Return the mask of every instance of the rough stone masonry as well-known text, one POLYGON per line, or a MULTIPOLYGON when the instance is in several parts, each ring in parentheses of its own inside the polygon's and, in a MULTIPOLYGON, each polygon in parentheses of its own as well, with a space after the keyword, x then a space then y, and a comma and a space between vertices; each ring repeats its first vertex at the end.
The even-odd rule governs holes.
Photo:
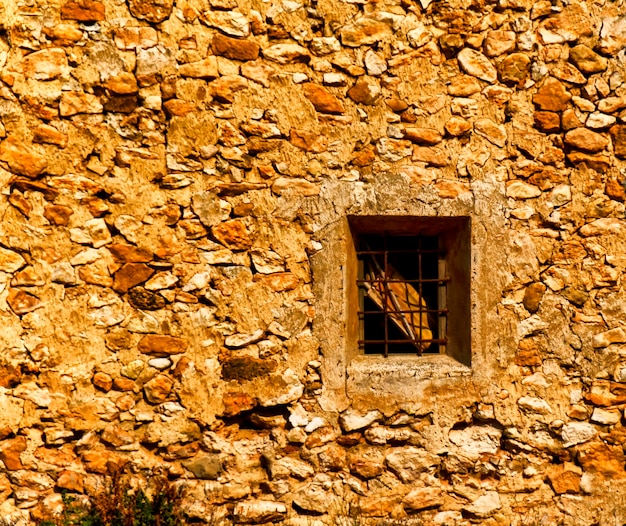
POLYGON ((188 517, 209 524, 217 515, 239 524, 327 525, 356 505, 360 521, 442 525, 614 525, 626 522, 626 301, 622 279, 626 263, 626 2, 620 0, 2 0, 0 14, 0 523, 26 525, 61 510, 61 492, 89 496, 115 466, 126 465, 139 480, 157 468, 184 489, 188 517), (472 219, 471 366, 418 365, 413 377, 402 367, 362 371, 346 350, 345 220, 348 215, 468 216, 472 219))

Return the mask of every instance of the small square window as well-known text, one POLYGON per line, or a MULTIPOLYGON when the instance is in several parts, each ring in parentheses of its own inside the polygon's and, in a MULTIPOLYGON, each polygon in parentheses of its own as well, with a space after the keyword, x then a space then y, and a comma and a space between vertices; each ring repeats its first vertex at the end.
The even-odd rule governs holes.
POLYGON ((356 294, 352 294, 352 301, 357 300, 357 305, 348 307, 356 316, 358 354, 373 355, 406 355, 445 354, 466 365, 470 363, 470 218, 457 217, 351 216, 349 220, 356 262, 356 294))

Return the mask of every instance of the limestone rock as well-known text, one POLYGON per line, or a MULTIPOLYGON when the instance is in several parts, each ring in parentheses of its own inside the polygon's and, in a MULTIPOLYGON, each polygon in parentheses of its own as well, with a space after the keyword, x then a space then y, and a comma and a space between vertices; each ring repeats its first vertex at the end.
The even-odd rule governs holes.
POLYGON ((282 521, 286 518, 287 508, 282 502, 258 500, 253 501, 245 501, 237 503, 233 509, 233 518, 236 523, 247 524, 262 524, 270 522, 282 521))
POLYGON ((146 399, 149 403, 156 404, 164 402, 168 397, 174 384, 173 380, 164 374, 159 374, 145 384, 143 388, 146 399))
POLYGON ((615 343, 626 343, 626 331, 622 327, 618 327, 613 329, 597 334, 593 336, 592 344, 594 348, 603 348, 615 343))
POLYGON ((43 305, 39 298, 23 290, 11 288, 7 297, 7 302, 12 311, 19 316, 21 316, 42 307, 43 305))
POLYGON ((592 152, 599 152, 605 149, 609 142, 607 138, 600 134, 584 128, 577 128, 572 130, 571 130, 565 134, 565 142, 569 145, 577 149, 592 152))
POLYGON ((12 136, 8 136, 0 145, 0 161, 6 162, 10 170, 17 174, 26 176, 30 178, 35 178, 47 169, 47 162, 45 157, 12 136))
POLYGON ((516 36, 515 32, 511 31, 494 30, 488 32, 484 41, 483 46, 485 54, 489 57, 495 57, 513 51, 516 46, 516 36))
POLYGON ((563 111, 567 108, 567 104, 571 98, 571 94, 567 91, 562 83, 558 80, 552 77, 548 77, 541 87, 533 97, 533 103, 543 110, 556 112, 563 111))
POLYGON ((611 127, 610 132, 611 138, 612 138, 615 155, 622 159, 626 158, 626 125, 619 124, 611 127))
POLYGON ((581 44, 574 47, 570 50, 570 59, 578 69, 584 73, 589 74, 599 73, 606 70, 608 65, 607 59, 597 54, 591 49, 583 44, 581 44))
POLYGON ((220 223, 212 227, 211 231, 216 240, 232 250, 245 250, 251 247, 252 242, 250 238, 249 233, 243 221, 239 219, 232 220, 220 223))
POLYGON ((364 45, 369 45, 383 40, 391 35, 391 28, 389 24, 385 22, 376 20, 368 17, 363 17, 355 22, 344 27, 341 32, 341 41, 343 45, 351 47, 358 47, 364 45))
POLYGON ((27 78, 31 78, 37 80, 51 80, 68 73, 68 64, 66 52, 61 48, 50 48, 31 53, 24 58, 22 64, 24 74, 27 78))
POLYGON ((4 440, 0 446, 0 459, 9 471, 15 471, 23 469, 23 465, 21 461, 21 454, 26 450, 27 446, 26 438, 22 436, 21 436, 8 440, 4 440))
POLYGON ((193 473, 196 478, 204 480, 216 480, 223 471, 222 463, 218 455, 207 455, 203 456, 197 457, 190 461, 182 463, 184 467, 193 473))
POLYGON ((423 488, 417 488, 411 491, 404 498, 402 502, 405 510, 410 513, 417 512, 427 509, 436 508, 440 507, 443 503, 443 493, 440 489, 427 487, 423 488))
POLYGON ((457 57, 460 67, 468 74, 492 84, 497 80, 497 71, 489 59, 482 54, 470 48, 464 48, 459 53, 457 57))
POLYGON ((213 50, 216 55, 220 55, 233 60, 248 61, 257 59, 259 55, 260 46, 254 42, 247 40, 233 38, 217 33, 213 36, 212 44, 213 50))
POLYGON ((266 59, 279 64, 302 63, 308 63, 311 58, 307 49, 299 45, 286 43, 287 44, 275 44, 262 50, 262 54, 266 59))
POLYGON ((318 84, 310 83, 303 84, 304 95, 308 98, 318 112, 322 113, 339 114, 343 113, 345 110, 343 105, 339 99, 324 87, 318 84))
POLYGON ((360 77, 354 85, 353 87, 348 90, 347 94, 353 101, 367 105, 375 105, 382 92, 379 84, 373 79, 365 77, 360 77))
POLYGON ((98 114, 102 112, 103 107, 99 99, 94 95, 88 93, 78 92, 64 92, 61 97, 59 108, 60 115, 65 117, 80 114, 98 114))
POLYGON ((531 60, 525 53, 513 53, 502 60, 499 65, 499 74, 502 82, 509 85, 514 84, 522 84, 527 78, 530 71, 531 60))
POLYGON ((465 507, 464 510, 472 516, 479 518, 485 518, 489 517, 502 507, 499 495, 496 491, 490 491, 474 500, 470 505, 465 507))
POLYGON ((201 20, 209 26, 220 30, 228 35, 235 37, 247 37, 250 33, 250 23, 247 17, 243 14, 237 11, 229 11, 209 10, 201 13, 201 20))
POLYGON ((371 411, 365 414, 363 414, 350 410, 348 410, 340 415, 339 422, 343 430, 347 433, 365 428, 382 418, 382 414, 378 411, 371 411))
POLYGON ((524 306, 529 312, 534 313, 538 311, 540 303, 546 290, 546 286, 540 282, 536 282, 527 286, 525 290, 523 301, 524 306))
POLYGON ((127 0, 128 6, 131 14, 135 17, 148 22, 158 24, 170 16, 174 4, 174 0, 127 0))
POLYGON ((402 482, 407 483, 415 482, 419 477, 419 473, 431 470, 440 464, 440 459, 438 456, 419 448, 409 446, 401 448, 392 448, 385 458, 385 462, 389 469, 395 473, 402 482))
POLYGON ((68 20, 76 20, 82 22, 95 22, 105 20, 106 13, 104 4, 96 0, 68 0, 61 8, 61 18, 68 20))
POLYGON ((483 137, 496 146, 503 147, 506 145, 507 136, 506 129, 503 125, 498 125, 490 119, 478 119, 474 124, 474 131, 479 135, 483 137))
POLYGON ((602 20, 602 25, 600 31, 600 39, 598 43, 598 50, 606 56, 614 56, 626 46, 626 16, 622 15, 617 17, 607 17, 602 20))
POLYGON ((185 339, 162 335, 155 335, 153 334, 144 336, 140 341, 138 345, 138 349, 141 353, 162 356, 167 356, 184 353, 187 349, 188 343, 185 339))
POLYGON ((561 434, 564 441, 564 446, 566 448, 589 441, 596 435, 597 431, 593 425, 585 422, 571 422, 564 425, 561 431, 561 434))

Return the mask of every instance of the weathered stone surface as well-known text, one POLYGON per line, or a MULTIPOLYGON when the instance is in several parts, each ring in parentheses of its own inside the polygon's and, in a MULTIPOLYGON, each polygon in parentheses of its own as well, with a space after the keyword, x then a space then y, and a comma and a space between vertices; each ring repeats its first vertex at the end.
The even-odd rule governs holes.
POLYGON ((250 248, 252 242, 245 224, 242 220, 236 219, 230 221, 224 222, 212 227, 211 231, 216 240, 232 250, 245 250, 250 248))
POLYGON ((246 501, 236 504, 233 510, 233 517, 236 523, 247 524, 261 524, 270 522, 281 521, 286 517, 287 509, 284 503, 272 501, 254 500, 256 501, 246 501))
POLYGON ((432 146, 438 144, 442 141, 442 135, 436 130, 428 128, 422 128, 408 127, 403 130, 403 137, 414 143, 419 144, 432 146))
POLYGON ((51 80, 68 73, 68 63, 66 53, 62 48, 50 48, 43 50, 31 53, 25 57, 22 63, 24 74, 27 78, 31 78, 37 80, 51 80))
POLYGON ((440 464, 440 459, 438 456, 421 449, 413 447, 406 447, 402 448, 394 448, 385 456, 385 462, 391 471, 395 473, 402 482, 406 483, 415 482, 419 477, 420 472, 428 471, 434 468, 440 464))
POLYGON ((13 288, 9 292, 7 299, 7 302, 12 311, 19 316, 29 313, 43 306, 39 298, 23 290, 13 288))
POLYGON ((343 105, 337 97, 331 93, 324 87, 320 85, 312 83, 307 83, 303 85, 304 95, 308 98, 318 112, 322 113, 339 114, 343 113, 345 110, 343 105))
POLYGON ((211 79, 219 77, 219 72, 216 56, 210 56, 200 61, 194 62, 181 65, 178 69, 180 75, 184 77, 211 79))
POLYGON ((0 145, 0 161, 5 162, 10 170, 14 173, 32 178, 36 177, 46 170, 47 166, 47 162, 44 156, 38 153, 34 148, 30 148, 19 140, 13 137, 7 137, 0 145))
POLYGON ((584 73, 589 74, 599 73, 606 70, 608 63, 607 59, 597 54, 591 49, 584 44, 580 44, 571 49, 569 58, 578 69, 584 73))
POLYGON ((470 515, 479 518, 486 518, 491 516, 502 507, 499 495, 496 491, 489 491, 475 500, 468 506, 463 509, 470 515))
MULTIPOLYGON (((534 123, 536 128, 541 131, 547 133, 556 133, 560 131, 561 125, 561 119, 558 113, 543 111, 536 111, 534 114, 534 123)), ((574 127, 564 123, 564 129, 570 129, 574 127)))
POLYGON ((174 4, 174 0, 127 0, 129 9, 132 15, 138 19, 145 20, 151 23, 159 23, 161 22, 170 16, 174 4))
POLYGON ((495 57, 514 50, 516 46, 516 33, 511 31, 494 30, 496 31, 489 31, 483 43, 484 53, 489 57, 495 57))
POLYGON ((341 32, 341 41, 343 45, 351 47, 357 47, 376 43, 388 37, 391 33, 391 28, 389 24, 385 22, 366 17, 363 17, 352 24, 345 26, 341 32))
POLYGON ((589 441, 595 436, 597 432, 594 426, 585 422, 572 422, 564 425, 561 432, 564 443, 564 447, 569 447, 589 441))
POLYGON ((299 45, 286 43, 287 44, 275 44, 262 50, 262 53, 265 58, 271 61, 279 64, 302 63, 308 63, 311 58, 310 54, 307 49, 299 45))
POLYGON ((592 152, 599 152, 605 149, 609 142, 607 138, 600 134, 584 128, 577 128, 570 131, 565 134, 565 142, 569 145, 577 149, 592 152))
POLYGON ((184 353, 187 349, 188 343, 185 339, 162 335, 145 335, 140 341, 138 345, 138 349, 141 353, 162 356, 167 356, 184 353))
POLYGON ((11 471, 15 471, 23 469, 23 465, 21 461, 21 454, 27 449, 27 442, 25 437, 19 436, 14 439, 4 440, 0 446, 0 459, 4 464, 7 470, 11 471))
POLYGON ((213 36, 212 43, 213 50, 216 55, 223 56, 230 59, 244 61, 248 61, 257 59, 260 51, 260 47, 257 43, 247 40, 243 40, 229 37, 217 33, 213 36))
POLYGON ((410 513, 417 512, 427 509, 440 507, 443 503, 443 494, 441 490, 437 488, 429 488, 418 488, 413 490, 405 496, 402 502, 405 510, 410 513))
POLYGON ((184 467, 193 473, 196 478, 206 480, 216 480, 222 472, 223 468, 222 463, 218 455, 207 455, 194 458, 193 460, 183 463, 184 467))
POLYGON ((567 108, 567 104, 571 98, 571 94, 566 90, 564 85, 558 80, 552 77, 548 77, 533 97, 533 102, 539 109, 549 111, 556 112, 563 111, 567 108))
POLYGON ((151 380, 146 383, 143 388, 146 399, 149 403, 156 404, 164 402, 168 397, 174 384, 173 380, 164 374, 159 374, 151 380))
POLYGON ((145 282, 154 274, 154 270, 142 263, 126 263, 114 275, 113 288, 116 292, 125 293, 131 288, 145 282))
POLYGON ((526 54, 520 53, 513 53, 502 60, 499 65, 499 72, 501 81, 506 84, 520 84, 524 82, 529 75, 531 60, 526 54))
POLYGON ((460 67, 468 74, 490 83, 494 83, 497 79, 497 71, 489 59, 480 53, 470 48, 465 48, 460 51, 457 57, 460 67))
POLYGON ((106 13, 104 4, 96 0, 70 0, 61 7, 61 18, 68 20, 76 20, 82 22, 95 22, 105 20, 106 13))
POLYGON ((354 85, 348 90, 347 94, 353 101, 367 105, 375 105, 382 92, 382 91, 378 83, 373 79, 365 77, 360 77, 354 85))
POLYGON ((626 158, 626 125, 616 125, 610 128, 610 133, 612 139, 615 155, 623 159, 626 158))
POLYGON ((94 95, 88 93, 78 92, 63 92, 59 106, 60 116, 71 116, 84 113, 89 114, 97 114, 102 112, 103 107, 99 99, 94 95))
POLYGON ((541 282, 537 282, 531 284, 526 287, 524 295, 523 302, 524 306, 529 312, 534 313, 538 310, 542 299, 547 287, 541 282))
POLYGON ((614 56, 626 46, 626 17, 622 15, 617 17, 607 17, 602 20, 602 25, 600 31, 600 40, 598 43, 598 50, 605 55, 610 56, 614 56))

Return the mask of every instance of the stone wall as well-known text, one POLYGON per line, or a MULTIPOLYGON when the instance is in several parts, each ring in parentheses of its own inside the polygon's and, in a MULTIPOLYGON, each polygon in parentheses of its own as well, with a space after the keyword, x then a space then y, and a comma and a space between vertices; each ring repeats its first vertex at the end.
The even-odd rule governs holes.
POLYGON ((626 405, 626 306, 621 280, 626 263, 624 210, 626 169, 625 1, 433 0, 7 0, 0 4, 0 186, 0 523, 25 525, 61 508, 61 491, 90 495, 113 468, 124 465, 139 479, 158 469, 185 489, 186 511, 192 519, 211 523, 219 515, 239 523, 322 524, 358 505, 360 521, 398 520, 441 525, 623 524, 626 518, 624 409, 626 405), (365 365, 346 336, 349 332, 349 215, 468 216, 472 220, 471 366, 423 357, 365 365))

